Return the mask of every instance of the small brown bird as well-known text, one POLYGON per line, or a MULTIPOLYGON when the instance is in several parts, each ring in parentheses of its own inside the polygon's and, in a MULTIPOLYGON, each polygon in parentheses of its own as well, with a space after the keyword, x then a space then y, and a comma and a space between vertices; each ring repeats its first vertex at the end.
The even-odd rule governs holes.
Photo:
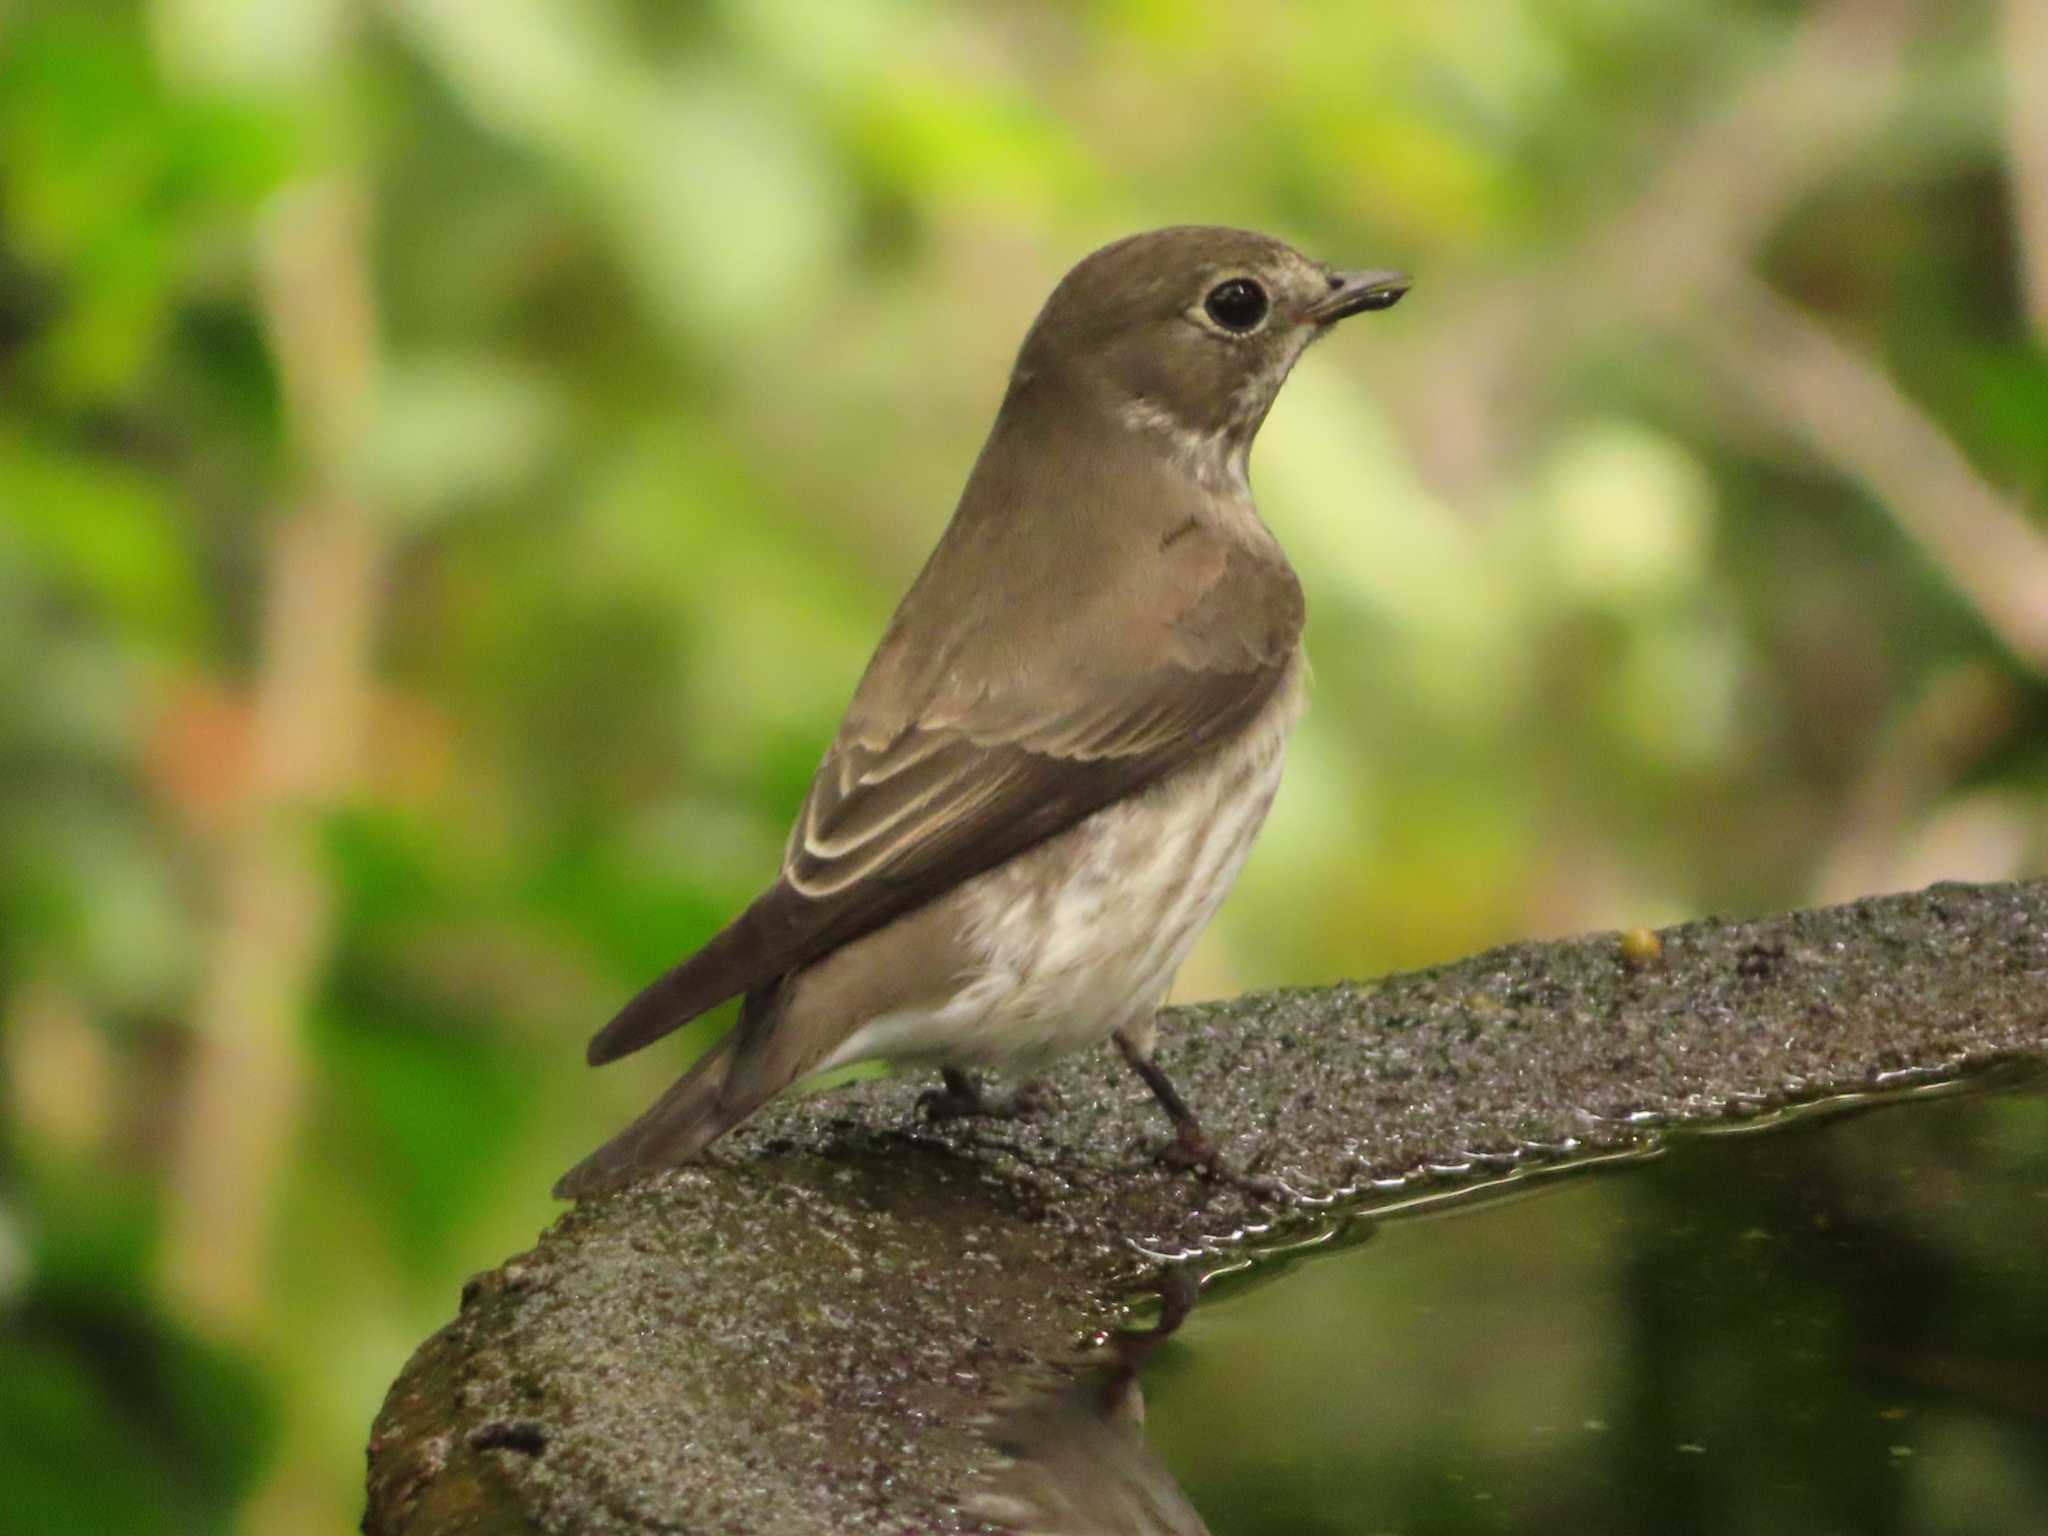
POLYGON ((558 1181, 556 1195, 575 1198, 689 1158, 798 1080, 861 1061, 938 1065, 947 1087, 926 1102, 933 1116, 991 1111, 968 1072, 983 1065, 1027 1068, 1110 1036, 1172 1117, 1182 1163, 1218 1168, 1200 1125, 1153 1059, 1154 1014, 1185 956, 1234 881, 1279 784, 1285 740, 1301 708, 1303 600, 1297 578, 1253 505, 1246 465, 1253 439, 1295 361, 1339 319, 1394 304, 1409 286, 1397 272, 1333 270, 1262 234, 1185 226, 1132 236, 1091 254, 1061 280, 1024 340, 996 421, 945 534, 893 617, 799 812, 777 881, 706 946, 639 993, 589 1044, 592 1065, 631 1053, 734 995, 744 997, 738 1024, 631 1126, 558 1181))

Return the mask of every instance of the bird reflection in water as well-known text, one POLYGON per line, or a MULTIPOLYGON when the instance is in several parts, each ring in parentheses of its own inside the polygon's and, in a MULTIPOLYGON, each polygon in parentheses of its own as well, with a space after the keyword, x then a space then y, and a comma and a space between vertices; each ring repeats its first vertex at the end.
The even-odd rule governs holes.
POLYGON ((1185 1321, 1200 1284, 1188 1267, 1174 1267, 1161 1278, 1161 1317, 1151 1330, 1115 1332, 1107 1339, 1112 1364, 998 1415, 988 1435, 1002 1459, 966 1506, 968 1512, 1018 1536, 1208 1536, 1209 1528, 1188 1501, 1168 1467, 1143 1437, 1144 1399, 1138 1378, 1145 1360, 1185 1321))

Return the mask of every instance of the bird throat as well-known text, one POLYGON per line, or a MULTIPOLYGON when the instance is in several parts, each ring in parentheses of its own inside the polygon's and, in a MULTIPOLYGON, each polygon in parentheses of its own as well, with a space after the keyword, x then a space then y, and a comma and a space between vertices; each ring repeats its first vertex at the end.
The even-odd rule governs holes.
POLYGON ((1120 412, 1124 428, 1149 440, 1163 453, 1165 459, 1207 492, 1239 498, 1249 498, 1248 459, 1253 433, 1240 427, 1201 429, 1188 426, 1167 409, 1148 397, 1139 396, 1126 401, 1120 412))

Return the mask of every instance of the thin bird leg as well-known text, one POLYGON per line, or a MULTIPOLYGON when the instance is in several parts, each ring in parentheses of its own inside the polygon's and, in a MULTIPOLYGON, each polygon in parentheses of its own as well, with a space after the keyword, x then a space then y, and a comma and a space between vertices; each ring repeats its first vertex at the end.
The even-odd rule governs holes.
POLYGON ((927 1122, 934 1124, 957 1118, 982 1117, 1001 1119, 1029 1118, 1044 1108, 1046 1093, 1042 1084, 1035 1082, 1025 1084, 1007 1096, 994 1098, 986 1094, 966 1070, 948 1067, 942 1069, 943 1088, 926 1090, 918 1096, 917 1108, 927 1122))
POLYGON ((1143 1400, 1136 1380, 1151 1355, 1180 1328, 1199 1298, 1200 1282, 1198 1268, 1186 1263, 1169 1265, 1159 1277, 1160 1313, 1152 1329, 1113 1331, 1105 1340, 1115 1364, 1097 1392, 1097 1408, 1105 1423, 1143 1413, 1143 1400))
POLYGON ((1218 1156, 1202 1129, 1199 1120, 1164 1072, 1150 1056, 1142 1054, 1120 1030, 1113 1037, 1126 1062, 1149 1087, 1173 1123, 1175 1134, 1175 1143, 1162 1154, 1164 1159, 1175 1166, 1214 1169, 1218 1156))
POLYGON ((1214 1148, 1195 1115, 1164 1072, 1148 1054, 1144 1054, 1119 1030, 1113 1036, 1126 1062, 1149 1087, 1173 1123, 1175 1139, 1158 1154, 1168 1166, 1199 1171, 1212 1178, 1235 1185, 1247 1194, 1263 1199, 1276 1193, 1279 1187, 1271 1181, 1233 1169, 1214 1148))

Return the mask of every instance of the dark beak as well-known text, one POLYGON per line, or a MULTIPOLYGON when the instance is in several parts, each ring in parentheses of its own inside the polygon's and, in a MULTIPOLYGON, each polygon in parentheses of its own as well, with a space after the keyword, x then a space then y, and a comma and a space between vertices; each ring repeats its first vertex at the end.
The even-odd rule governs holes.
POLYGON ((1327 296, 1310 306, 1307 313, 1309 319, 1319 324, 1328 324, 1359 313, 1386 309, 1398 302, 1411 286, 1411 279, 1405 274, 1389 271, 1346 271, 1331 273, 1328 278, 1330 290, 1327 296))

